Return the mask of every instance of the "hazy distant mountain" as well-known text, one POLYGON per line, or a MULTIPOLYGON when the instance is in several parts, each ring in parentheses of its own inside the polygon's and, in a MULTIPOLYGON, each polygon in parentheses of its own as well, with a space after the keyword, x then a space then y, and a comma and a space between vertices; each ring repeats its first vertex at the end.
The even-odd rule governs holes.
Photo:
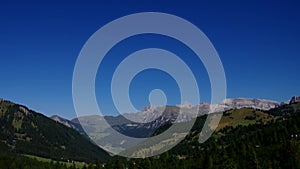
POLYGON ((55 121, 60 123, 66 126, 76 130, 80 133, 83 134, 85 134, 85 132, 81 125, 79 124, 81 123, 73 122, 71 121, 61 117, 57 115, 53 115, 55 116, 51 116, 50 118, 55 121))
MULTIPOLYGON (((23 106, 8 101, 0 100, 0 122, 1 126, 0 135, 0 152, 13 152, 23 154, 35 155, 48 158, 60 160, 68 160, 87 161, 92 162, 98 159, 103 161, 109 157, 108 154, 82 135, 70 127, 66 127, 66 121, 62 120, 56 122, 45 116, 39 113, 37 113, 23 106), (64 126, 59 122, 64 122, 64 126)), ((73 127, 78 127, 76 123, 73 127)))

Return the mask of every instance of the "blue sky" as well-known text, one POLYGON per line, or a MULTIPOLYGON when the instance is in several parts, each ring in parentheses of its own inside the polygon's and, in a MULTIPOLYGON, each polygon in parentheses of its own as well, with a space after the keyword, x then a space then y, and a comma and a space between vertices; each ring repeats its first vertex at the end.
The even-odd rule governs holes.
MULTIPOLYGON (((147 12, 151 11, 169 13, 183 18, 191 22, 201 29, 211 41, 218 52, 224 67, 227 79, 227 97, 240 97, 263 98, 281 101, 287 100, 293 95, 300 95, 300 73, 299 69, 300 57, 300 14, 299 9, 300 5, 299 1, 232 1, 114 1, 102 3, 98 1, 41 2, 37 1, 18 2, 0 1, 0 70, 1 74, 0 89, 0 97, 9 100, 26 105, 30 108, 49 116, 55 114, 68 118, 76 117, 73 106, 72 97, 72 76, 75 63, 81 49, 84 44, 93 33, 110 21, 129 14, 140 12, 147 12)), ((195 61, 187 48, 183 45, 166 37, 146 35, 142 37, 137 36, 123 41, 115 47, 116 51, 112 51, 106 62, 97 75, 96 84, 96 94, 100 104, 110 105, 111 101, 109 94, 105 92, 109 82, 105 80, 113 70, 114 65, 120 60, 111 57, 117 54, 125 58, 125 54, 145 47, 158 47, 171 50, 176 53, 194 69, 199 69, 197 79, 200 83, 201 101, 209 101, 209 83, 204 69, 199 61, 195 61)), ((147 104, 148 92, 155 88, 163 88, 169 96, 168 104, 177 104, 178 98, 177 87, 169 76, 158 71, 152 70, 140 73, 132 83, 130 95, 134 104, 138 109, 147 104), (165 83, 160 84, 162 78, 165 83)))

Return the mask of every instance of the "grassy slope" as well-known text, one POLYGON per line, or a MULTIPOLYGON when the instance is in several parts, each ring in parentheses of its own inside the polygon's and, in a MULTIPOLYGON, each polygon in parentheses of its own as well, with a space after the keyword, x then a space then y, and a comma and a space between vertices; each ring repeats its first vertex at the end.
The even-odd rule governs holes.
POLYGON ((228 127, 230 126, 235 127, 239 125, 246 125, 258 123, 262 123, 264 124, 269 121, 273 120, 275 117, 264 112, 259 110, 255 110, 250 108, 241 108, 243 109, 238 109, 230 110, 224 113, 220 122, 216 130, 219 131, 219 130, 225 128, 223 127, 228 127))
POLYGON ((32 159, 34 159, 41 162, 52 163, 50 162, 64 164, 68 167, 71 167, 73 164, 74 163, 76 167, 77 168, 81 169, 86 165, 88 164, 84 162, 72 161, 73 162, 57 161, 47 158, 39 157, 40 156, 28 155, 26 154, 23 156, 28 157, 32 159))

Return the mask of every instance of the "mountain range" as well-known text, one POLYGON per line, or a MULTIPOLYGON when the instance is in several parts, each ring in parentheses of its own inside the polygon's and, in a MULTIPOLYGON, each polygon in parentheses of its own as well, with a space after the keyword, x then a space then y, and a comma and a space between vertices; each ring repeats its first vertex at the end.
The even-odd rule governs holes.
POLYGON ((182 105, 159 107, 152 105, 147 106, 140 111, 142 112, 132 113, 127 113, 116 116, 105 116, 95 115, 73 118, 75 119, 69 120, 56 116, 51 116, 52 119, 76 130, 82 133, 86 133, 96 144, 101 145, 105 144, 104 149, 109 150, 114 150, 118 152, 124 150, 124 147, 129 146, 129 143, 124 140, 112 139, 110 133, 112 133, 112 129, 103 124, 105 119, 112 127, 115 130, 127 136, 139 138, 145 138, 149 137, 159 128, 168 124, 176 123, 187 122, 194 118, 210 113, 222 112, 233 109, 250 108, 266 111, 284 104, 276 101, 262 99, 240 98, 236 98, 234 99, 226 99, 218 104, 201 103, 201 104, 194 106, 187 102, 182 105), (181 109, 183 113, 179 113, 181 109))

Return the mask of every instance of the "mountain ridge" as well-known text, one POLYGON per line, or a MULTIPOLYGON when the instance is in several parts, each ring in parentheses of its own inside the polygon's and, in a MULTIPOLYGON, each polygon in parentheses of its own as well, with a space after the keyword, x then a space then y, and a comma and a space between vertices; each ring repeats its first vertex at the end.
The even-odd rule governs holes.
MULTIPOLYGON (((191 108, 196 106, 203 107, 208 106, 210 105, 212 109, 218 109, 215 111, 221 111, 217 108, 221 109, 227 106, 228 106, 227 111, 228 109, 243 108, 254 108, 262 110, 268 110, 276 107, 277 106, 284 104, 289 104, 290 100, 285 102, 280 102, 272 100, 267 99, 253 98, 249 98, 240 97, 236 98, 227 98, 222 101, 218 104, 212 104, 204 102, 194 106, 189 103, 190 102, 186 102, 183 104, 178 104, 175 106, 169 106, 172 107, 187 108, 191 108), (247 105, 240 105, 236 103, 238 100, 247 101, 252 101, 254 105, 256 101, 257 102, 265 102, 266 104, 270 103, 270 105, 264 105, 266 106, 260 105, 261 106, 247 105), (229 102, 235 103, 236 107, 232 105, 230 106, 229 102)), ((121 116, 122 115, 118 115, 112 116, 113 115, 106 116, 94 115, 90 115, 72 118, 72 119, 63 118, 58 115, 53 115, 49 117, 51 118, 57 116, 61 118, 62 119, 70 121, 75 123, 79 123, 78 118, 84 117, 99 118, 108 117, 112 118, 121 116)), ((141 111, 141 112, 130 113, 126 113, 122 114, 126 117, 130 116, 131 114, 135 116, 136 115, 140 113, 148 111, 151 112, 155 111, 158 107, 154 105, 149 105, 144 107, 141 111)), ((211 112, 214 113, 214 111, 211 112)), ((220 110, 223 111, 225 110, 220 110)), ((208 111, 203 111, 206 112, 208 111)))
POLYGON ((194 106, 187 102, 183 105, 159 107, 152 105, 147 106, 143 108, 141 112, 133 113, 126 113, 122 115, 114 116, 103 116, 95 115, 79 117, 73 119, 70 121, 80 124, 90 138, 97 144, 103 145, 103 141, 107 150, 118 147, 122 150, 122 147, 126 146, 127 143, 122 140, 110 139, 111 130, 115 130, 127 136, 139 138, 144 138, 149 137, 159 128, 167 124, 186 122, 194 118, 210 113, 223 112, 227 110, 235 109, 248 108, 252 108, 265 111, 270 109, 275 108, 281 105, 279 102, 270 100, 263 99, 241 98, 229 98, 224 100, 218 104, 214 104, 202 103, 198 105, 194 106), (109 123, 112 128, 108 128, 108 126, 104 124, 104 120, 109 123), (184 114, 179 114, 180 109, 184 114))

